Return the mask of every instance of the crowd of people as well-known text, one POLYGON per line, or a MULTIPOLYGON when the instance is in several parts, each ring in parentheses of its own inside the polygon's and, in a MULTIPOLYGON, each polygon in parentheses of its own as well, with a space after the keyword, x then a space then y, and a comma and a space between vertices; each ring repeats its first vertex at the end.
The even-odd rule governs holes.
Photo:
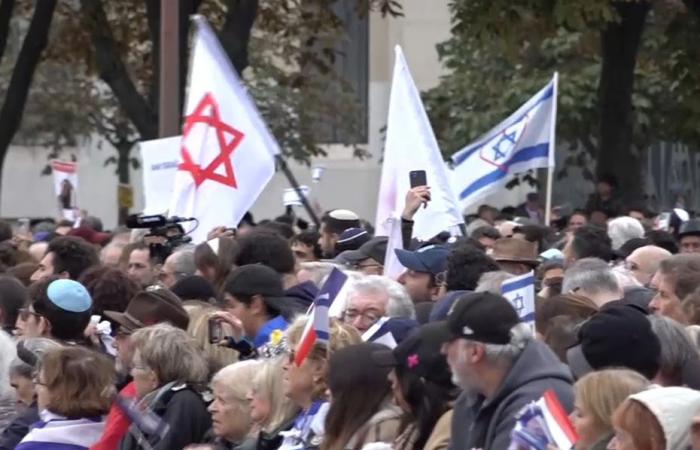
POLYGON ((524 407, 552 391, 570 417, 577 435, 576 450, 700 450, 700 220, 678 211, 664 228, 650 210, 621 206, 608 180, 602 180, 584 211, 557 212, 548 227, 536 193, 516 208, 496 209, 485 204, 467 221, 466 236, 454 237, 444 232, 423 243, 412 236, 413 225, 422 204, 430 201, 430 189, 421 186, 408 191, 402 218, 402 248, 394 251, 404 270, 395 280, 385 274, 388 238, 378 235, 352 211, 337 208, 324 213, 318 230, 288 214, 256 224, 249 214, 236 230, 216 228, 202 244, 156 240, 145 231, 118 229, 106 233, 99 219, 87 216, 78 223, 37 221, 28 233, 0 221, 0 450, 75 449, 402 450, 521 449, 513 434, 524 407), (348 278, 331 305, 328 332, 309 347, 304 337, 312 319, 309 311, 327 279, 337 268, 348 278), (500 292, 503 282, 531 271, 535 274, 537 296, 533 324, 500 292))

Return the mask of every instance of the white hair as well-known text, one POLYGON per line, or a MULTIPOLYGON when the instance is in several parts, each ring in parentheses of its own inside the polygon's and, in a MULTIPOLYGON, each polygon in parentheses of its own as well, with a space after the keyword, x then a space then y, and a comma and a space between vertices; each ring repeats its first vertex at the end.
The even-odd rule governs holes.
POLYGON ((602 293, 617 293, 621 292, 621 288, 617 278, 613 271, 604 261, 597 258, 585 258, 577 261, 574 265, 567 269, 564 275, 562 287, 562 293, 566 294, 580 290, 584 291, 588 295, 596 295, 602 293))
POLYGON ((388 295, 388 303, 386 313, 387 316, 397 318, 411 318, 415 319, 415 307, 406 289, 399 283, 385 276, 377 275, 368 275, 352 281, 349 287, 347 297, 348 300, 359 294, 365 294, 382 293, 388 295))
POLYGON ((529 342, 533 340, 532 332, 529 326, 524 323, 518 323, 511 328, 510 333, 510 341, 506 344, 485 344, 485 356, 486 360, 494 364, 511 365, 523 351, 529 342))
POLYGON ((501 289, 503 282, 513 277, 513 274, 503 271, 490 271, 482 274, 480 278, 475 292, 488 292, 497 295, 501 295, 501 289))
POLYGON ((175 272, 175 278, 179 280, 188 276, 194 275, 197 270, 194 253, 194 246, 182 246, 177 248, 171 256, 172 258, 172 262, 175 272))
POLYGON ((622 216, 611 220, 608 224, 608 234, 612 242, 613 250, 617 250, 628 241, 635 238, 643 238, 645 233, 644 229, 639 220, 632 217, 622 216))

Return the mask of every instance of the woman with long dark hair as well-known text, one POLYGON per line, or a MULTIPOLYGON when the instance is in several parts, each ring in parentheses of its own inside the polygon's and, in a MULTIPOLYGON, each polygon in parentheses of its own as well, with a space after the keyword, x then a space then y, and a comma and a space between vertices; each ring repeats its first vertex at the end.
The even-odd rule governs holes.
POLYGON ((387 378, 389 368, 380 367, 371 363, 372 352, 386 350, 384 345, 372 343, 364 343, 341 349, 330 358, 329 367, 329 387, 331 395, 331 402, 325 425, 325 436, 320 450, 360 450, 365 444, 375 442, 392 443, 397 436, 400 424, 401 410, 391 403, 391 387, 387 378), (358 396, 358 387, 362 388, 362 393, 358 396))
POLYGON ((456 397, 457 390, 451 381, 451 376, 445 356, 440 353, 442 341, 439 323, 431 323, 422 326, 416 330, 392 351, 376 351, 372 356, 376 365, 394 367, 389 375, 395 403, 403 410, 399 436, 392 445, 393 450, 442 450, 447 448, 450 440, 450 425, 452 417, 452 403, 456 397))

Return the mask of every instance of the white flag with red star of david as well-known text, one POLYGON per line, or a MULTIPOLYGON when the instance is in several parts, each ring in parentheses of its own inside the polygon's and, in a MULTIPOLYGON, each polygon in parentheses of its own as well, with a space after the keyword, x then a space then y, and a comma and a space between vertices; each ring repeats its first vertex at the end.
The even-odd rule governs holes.
POLYGON ((267 128, 242 82, 238 76, 212 29, 203 17, 195 16, 196 31, 192 53, 179 164, 175 177, 169 215, 197 218, 198 224, 191 234, 194 243, 204 242, 209 231, 217 226, 236 227, 275 173, 275 155, 279 154, 279 146, 267 128))

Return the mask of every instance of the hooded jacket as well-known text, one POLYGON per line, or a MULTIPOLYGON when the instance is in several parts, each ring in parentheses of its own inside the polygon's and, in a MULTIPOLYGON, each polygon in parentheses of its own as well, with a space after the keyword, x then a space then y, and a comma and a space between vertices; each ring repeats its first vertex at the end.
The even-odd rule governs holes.
POLYGON ((690 444, 690 428, 693 417, 700 412, 700 392, 684 387, 666 387, 662 388, 653 388, 630 396, 630 398, 641 403, 655 416, 663 431, 666 443, 665 450, 686 450, 690 444))
POLYGON ((553 390, 568 413, 573 409, 574 396, 572 386, 572 377, 569 370, 545 344, 534 340, 529 342, 511 367, 493 398, 487 399, 482 395, 463 392, 456 401, 452 425, 452 439, 448 450, 460 450, 476 448, 487 450, 507 450, 511 441, 510 436, 516 422, 516 416, 527 403, 538 400, 546 390, 553 390))

